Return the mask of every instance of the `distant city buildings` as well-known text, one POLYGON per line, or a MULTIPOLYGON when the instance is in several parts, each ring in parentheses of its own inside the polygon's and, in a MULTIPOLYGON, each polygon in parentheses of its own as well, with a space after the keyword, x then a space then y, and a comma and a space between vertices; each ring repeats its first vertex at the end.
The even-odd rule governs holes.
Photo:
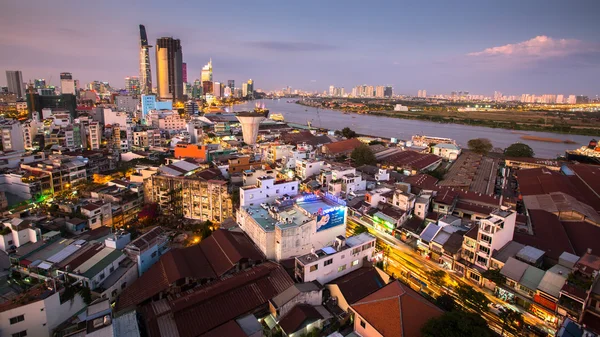
POLYGON ((140 94, 148 95, 152 93, 152 80, 149 50, 152 46, 149 46, 146 31, 144 25, 139 25, 140 33, 140 94))
POLYGON ((74 81, 71 73, 65 72, 60 74, 60 78, 61 94, 71 94, 75 95, 76 93, 75 81, 74 81))
POLYGON ((162 37, 157 40, 156 47, 156 57, 157 79, 158 97, 161 99, 167 99, 180 100, 183 98, 182 51, 180 40, 169 37, 162 37))
POLYGON ((15 94, 18 99, 24 97, 25 93, 24 83, 22 78, 22 74, 20 70, 13 71, 7 70, 6 73, 8 92, 15 94))

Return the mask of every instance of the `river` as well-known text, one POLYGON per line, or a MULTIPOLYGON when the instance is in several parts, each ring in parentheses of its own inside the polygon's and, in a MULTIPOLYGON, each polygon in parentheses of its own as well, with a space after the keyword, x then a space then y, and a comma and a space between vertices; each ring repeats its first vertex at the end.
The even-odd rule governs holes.
POLYGON ((415 134, 450 138, 456 140, 461 147, 466 147, 468 140, 476 138, 489 138, 494 147, 505 148, 514 143, 521 142, 530 145, 538 158, 555 158, 559 155, 564 155, 565 150, 578 148, 589 143, 591 136, 572 135, 530 131, 514 131, 506 129, 494 128, 456 124, 447 124, 417 120, 410 120, 371 115, 355 114, 344 114, 340 111, 325 109, 319 109, 308 107, 293 103, 287 103, 288 99, 272 100, 267 99, 252 101, 234 106, 232 111, 245 111, 252 110, 256 103, 262 104, 273 113, 279 113, 283 115, 286 122, 305 124, 310 120, 313 126, 334 130, 340 130, 344 127, 348 127, 360 134, 405 140, 409 140, 415 134), (524 140, 520 138, 524 134, 535 136, 574 141, 578 144, 569 144, 524 140))

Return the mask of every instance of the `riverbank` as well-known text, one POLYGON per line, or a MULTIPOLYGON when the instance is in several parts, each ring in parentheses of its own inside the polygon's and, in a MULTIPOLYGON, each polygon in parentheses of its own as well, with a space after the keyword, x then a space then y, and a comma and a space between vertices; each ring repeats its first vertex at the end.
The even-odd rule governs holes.
MULTIPOLYGON (((503 116, 503 120, 472 118, 467 114, 464 116, 454 116, 439 114, 423 111, 369 111, 365 113, 358 113, 342 108, 328 108, 345 114, 352 113, 352 114, 367 115, 392 118, 433 122, 443 124, 451 124, 486 127, 498 129, 507 129, 513 131, 532 131, 597 137, 600 133, 600 127, 596 128, 591 128, 578 125, 567 125, 566 123, 544 124, 544 119, 540 117, 534 122, 525 122, 526 118, 531 120, 530 116, 520 116, 516 115, 510 116, 503 116)), ((315 108, 316 106, 297 101, 296 103, 303 106, 315 108)))

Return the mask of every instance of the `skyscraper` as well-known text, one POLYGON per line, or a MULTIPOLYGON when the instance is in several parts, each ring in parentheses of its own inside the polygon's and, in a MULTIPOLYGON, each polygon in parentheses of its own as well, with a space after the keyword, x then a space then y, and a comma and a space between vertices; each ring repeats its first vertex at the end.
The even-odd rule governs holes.
POLYGON ((221 97, 221 83, 219 82, 213 82, 213 95, 216 97, 221 97))
POLYGON ((162 37, 157 40, 156 47, 156 57, 157 79, 158 97, 161 99, 167 99, 180 100, 183 98, 182 57, 182 49, 179 39, 174 39, 171 37, 162 37))
POLYGON ((393 90, 392 86, 385 86, 384 91, 384 97, 389 98, 391 98, 393 95, 393 90))
POLYGON ((203 82, 208 81, 212 82, 213 80, 213 74, 212 59, 210 59, 208 64, 204 65, 201 72, 201 81, 203 82))
POLYGON ((182 77, 183 83, 187 83, 187 65, 186 63, 182 63, 182 77))
POLYGON ((235 81, 233 80, 228 80, 227 84, 227 88, 228 87, 232 90, 234 89, 235 85, 235 81))
POLYGON ((152 83, 151 68, 150 61, 149 50, 152 46, 148 45, 148 41, 146 31, 144 25, 139 25, 140 33, 140 78, 139 76, 140 84, 140 93, 147 95, 152 93, 152 83))
POLYGON ((61 73, 60 74, 60 78, 61 94, 71 94, 75 95, 75 84, 71 73, 65 72, 61 73))
POLYGON ((9 93, 13 93, 19 98, 24 97, 25 93, 21 71, 18 70, 14 71, 7 70, 6 72, 7 84, 9 93))

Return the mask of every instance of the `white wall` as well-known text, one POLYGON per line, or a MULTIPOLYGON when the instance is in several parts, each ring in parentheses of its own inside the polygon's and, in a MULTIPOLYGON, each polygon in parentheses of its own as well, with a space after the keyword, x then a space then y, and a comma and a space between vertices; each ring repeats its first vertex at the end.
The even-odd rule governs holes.
POLYGON ((252 205, 258 205, 264 202, 272 202, 279 197, 285 194, 292 196, 298 195, 298 181, 295 180, 290 182, 286 182, 278 184, 274 184, 274 178, 260 181, 261 186, 253 189, 248 189, 240 188, 240 205, 243 207, 252 205))

